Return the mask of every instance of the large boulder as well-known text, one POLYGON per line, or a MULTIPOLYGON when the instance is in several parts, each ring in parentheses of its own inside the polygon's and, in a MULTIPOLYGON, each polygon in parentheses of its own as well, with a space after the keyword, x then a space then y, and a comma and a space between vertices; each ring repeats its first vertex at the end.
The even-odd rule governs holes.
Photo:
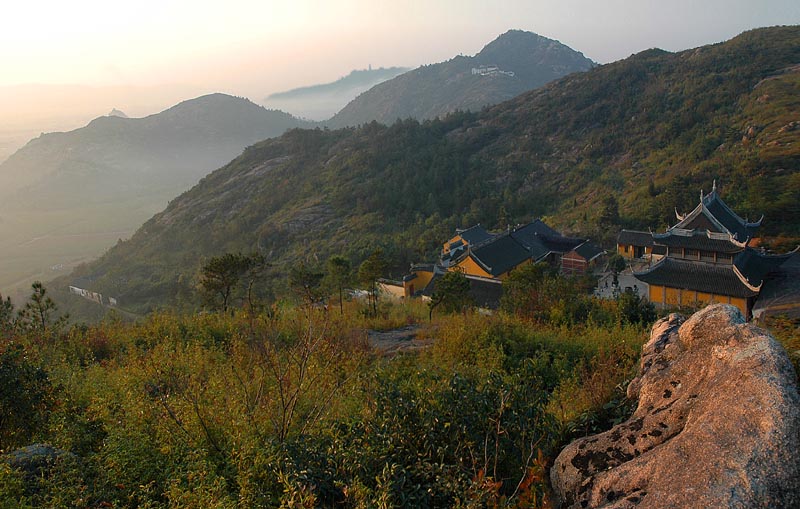
POLYGON ((10 452, 0 456, 0 461, 3 461, 13 468, 21 472, 25 480, 30 483, 40 478, 49 476, 50 472, 61 462, 68 460, 75 460, 76 458, 73 454, 46 444, 33 444, 10 452))
POLYGON ((638 408, 630 419, 608 431, 570 443, 559 455, 550 473, 554 492, 562 508, 684 508, 793 508, 800 507, 800 404, 794 369, 782 346, 764 330, 747 324, 736 307, 714 304, 686 319, 674 314, 657 322, 643 351, 639 376, 628 386, 628 397, 638 398, 638 408))

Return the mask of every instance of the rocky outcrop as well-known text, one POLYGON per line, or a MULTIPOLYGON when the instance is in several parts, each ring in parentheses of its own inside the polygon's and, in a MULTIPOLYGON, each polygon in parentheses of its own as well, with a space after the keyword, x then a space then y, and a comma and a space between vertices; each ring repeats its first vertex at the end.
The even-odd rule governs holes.
POLYGON ((75 460, 75 456, 66 451, 58 449, 46 444, 34 444, 13 451, 2 456, 0 460, 5 461, 8 465, 22 473, 27 481, 32 481, 43 476, 47 476, 50 471, 55 467, 57 463, 66 459, 75 460))
POLYGON ((554 491, 563 508, 669 508, 684 507, 745 508, 758 507, 781 508, 800 507, 800 405, 794 369, 783 348, 766 331, 747 324, 736 307, 715 304, 686 319, 674 314, 658 322, 643 349, 639 376, 628 386, 628 397, 638 398, 638 408, 630 419, 607 432, 575 441, 562 450, 550 472, 554 491))

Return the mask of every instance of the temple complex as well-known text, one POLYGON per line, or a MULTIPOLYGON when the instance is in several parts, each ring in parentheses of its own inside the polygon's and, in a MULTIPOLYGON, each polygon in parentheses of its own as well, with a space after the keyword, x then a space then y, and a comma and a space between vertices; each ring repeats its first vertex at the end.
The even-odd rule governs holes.
POLYGON ((757 248, 757 233, 763 217, 754 223, 740 217, 725 204, 714 186, 710 194, 701 194, 698 206, 687 214, 676 213, 679 222, 662 233, 636 232, 625 230, 619 235, 618 252, 629 257, 648 257, 656 263, 646 270, 634 273, 635 277, 649 285, 649 300, 660 307, 698 307, 712 302, 733 304, 750 319, 754 303, 760 292, 763 284, 792 254, 770 255, 757 248))

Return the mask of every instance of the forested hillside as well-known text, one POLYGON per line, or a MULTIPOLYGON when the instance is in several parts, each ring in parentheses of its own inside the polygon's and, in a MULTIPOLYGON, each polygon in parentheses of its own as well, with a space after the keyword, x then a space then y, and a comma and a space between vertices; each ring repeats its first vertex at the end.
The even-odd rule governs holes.
POLYGON ((454 228, 480 222, 490 228, 539 216, 568 233, 579 233, 611 243, 620 227, 660 228, 674 221, 674 210, 694 207, 701 189, 710 190, 714 178, 727 203, 748 217, 766 216, 762 230, 767 236, 800 236, 800 27, 778 27, 747 32, 725 43, 674 53, 651 49, 621 61, 576 74, 479 113, 458 113, 441 120, 400 122, 388 127, 375 123, 343 130, 292 130, 280 138, 259 143, 176 199, 143 226, 130 241, 120 243, 99 260, 81 268, 61 285, 77 279, 90 288, 118 298, 123 305, 143 312, 155 306, 192 306, 198 268, 207 257, 230 251, 261 251, 280 274, 297 262, 322 263, 332 254, 342 254, 357 262, 380 245, 397 275, 411 262, 430 259, 454 228))

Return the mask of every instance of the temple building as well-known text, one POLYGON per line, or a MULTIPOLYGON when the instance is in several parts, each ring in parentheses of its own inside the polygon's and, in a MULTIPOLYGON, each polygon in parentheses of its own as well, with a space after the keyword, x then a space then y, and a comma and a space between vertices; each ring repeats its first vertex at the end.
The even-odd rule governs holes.
POLYGON ((560 267, 565 274, 575 275, 584 273, 601 259, 605 252, 582 238, 564 236, 538 219, 533 222, 497 233, 490 233, 480 225, 465 229, 458 229, 453 237, 444 243, 438 263, 412 266, 409 274, 404 277, 405 296, 427 295, 431 292, 437 277, 448 271, 457 270, 464 273, 476 294, 480 292, 481 298, 475 297, 478 302, 491 300, 496 297, 499 301, 500 284, 515 268, 532 263, 547 263, 555 267, 560 267))
POLYGON ((753 247, 761 221, 749 222, 732 211, 720 197, 715 184, 710 194, 700 195, 700 202, 694 210, 684 215, 676 213, 679 222, 664 233, 624 232, 619 236, 618 252, 623 252, 627 246, 632 256, 646 256, 657 252, 663 255, 658 262, 646 270, 634 273, 635 277, 649 285, 649 300, 660 307, 698 307, 712 302, 733 304, 749 319, 752 315, 753 306, 763 284, 792 254, 769 255, 753 247), (632 241, 628 245, 622 241, 632 241))

